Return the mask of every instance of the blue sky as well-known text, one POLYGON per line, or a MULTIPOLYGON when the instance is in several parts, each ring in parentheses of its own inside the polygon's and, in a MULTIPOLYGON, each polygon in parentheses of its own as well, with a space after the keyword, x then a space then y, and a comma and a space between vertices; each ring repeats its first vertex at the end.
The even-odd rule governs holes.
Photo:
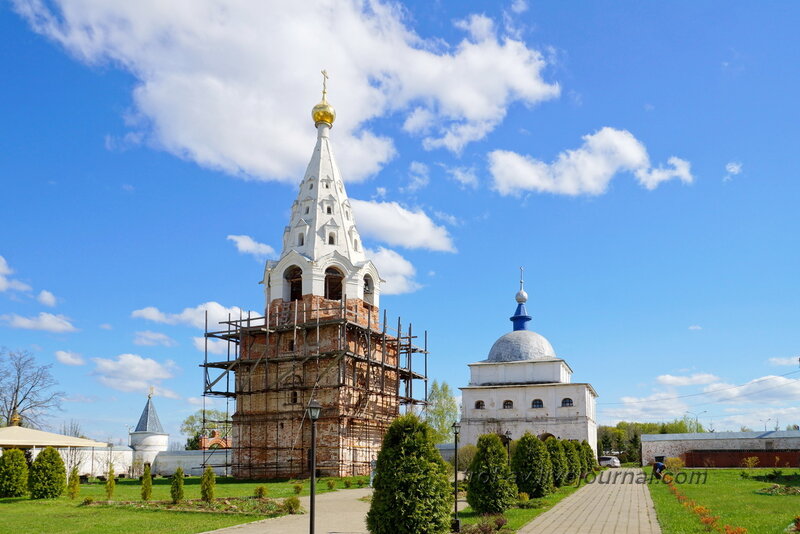
POLYGON ((797 63, 799 7, 789 3, 491 2, 325 4, 301 8, 204 1, 123 3, 23 0, 0 4, 0 107, 3 125, 0 129, 0 346, 32 351, 40 363, 50 363, 67 400, 49 423, 75 418, 96 439, 122 439, 144 405, 148 383, 156 385, 158 414, 177 441, 180 421, 195 410, 202 390, 196 321, 203 307, 263 309, 260 279, 265 258, 274 257, 316 135, 308 111, 319 100, 320 68, 330 71, 329 96, 339 115, 331 134, 350 197, 360 201, 356 221, 387 283, 383 307, 431 333, 430 375, 457 387, 468 383, 467 363, 483 359, 496 338, 509 330, 520 264, 525 265, 531 327, 546 337, 575 370, 574 380, 591 382, 597 391, 601 424, 623 419, 668 420, 692 410, 718 430, 800 422, 800 382, 795 378, 800 351, 798 171, 800 68, 797 63))

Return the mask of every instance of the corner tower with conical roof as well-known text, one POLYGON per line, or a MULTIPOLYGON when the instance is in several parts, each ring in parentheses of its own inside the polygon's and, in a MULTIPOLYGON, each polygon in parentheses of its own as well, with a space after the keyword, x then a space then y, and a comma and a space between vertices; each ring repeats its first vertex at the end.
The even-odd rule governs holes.
POLYGON ((133 461, 141 461, 142 465, 148 463, 153 464, 158 453, 164 451, 168 451, 169 436, 164 430, 157 414, 152 400, 153 392, 152 387, 146 404, 135 428, 129 435, 130 446, 134 450, 133 461))

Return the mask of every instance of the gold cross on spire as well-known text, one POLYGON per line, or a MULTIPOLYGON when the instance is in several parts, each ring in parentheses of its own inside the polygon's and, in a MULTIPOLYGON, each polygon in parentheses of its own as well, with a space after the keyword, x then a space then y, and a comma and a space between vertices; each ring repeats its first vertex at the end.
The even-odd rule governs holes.
POLYGON ((324 69, 320 72, 323 76, 323 94, 322 98, 324 102, 326 100, 327 88, 327 81, 329 77, 329 76, 326 69, 324 69))
POLYGON ((152 398, 152 397, 154 394, 154 386, 151 385, 149 388, 149 393, 148 398, 152 398))

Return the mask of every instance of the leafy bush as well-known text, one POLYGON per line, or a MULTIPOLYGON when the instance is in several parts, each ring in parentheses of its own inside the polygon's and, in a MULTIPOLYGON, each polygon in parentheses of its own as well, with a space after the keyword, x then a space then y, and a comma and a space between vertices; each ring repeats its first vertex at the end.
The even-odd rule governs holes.
POLYGON ((212 467, 211 466, 207 466, 201 478, 201 499, 209 504, 214 500, 216 476, 212 467))
POLYGON ((71 470, 69 474, 67 485, 67 493, 68 497, 72 500, 76 499, 80 491, 80 479, 77 466, 74 466, 71 470))
POLYGON ((759 465, 759 458, 755 456, 750 456, 752 457, 747 457, 742 460, 742 467, 746 468, 747 469, 752 469, 759 465))
POLYGON ((587 472, 593 472, 598 465, 596 456, 594 451, 588 441, 583 440, 580 445, 581 451, 584 456, 587 466, 587 472))
POLYGON ((448 468, 435 446, 431 427, 412 413, 398 418, 392 423, 384 437, 382 447, 377 459, 373 484, 374 490, 367 518, 367 528, 373 534, 443 534, 450 531, 450 513, 453 505, 451 484, 448 475, 448 468))
POLYGON ((667 457, 664 462, 666 469, 674 473, 678 473, 685 467, 685 463, 680 458, 674 457, 667 457))
POLYGON ((345 488, 349 489, 352 488, 352 480, 348 479, 346 479, 345 478, 344 483, 345 488))
POLYGON ((555 487, 561 487, 567 483, 568 471, 567 459, 563 448, 559 441, 554 437, 549 437, 545 442, 551 461, 553 476, 553 483, 555 487))
POLYGON ((564 450, 567 461, 567 474, 566 483, 572 483, 579 479, 581 472, 581 466, 580 457, 575 443, 567 440, 562 440, 560 443, 564 450))
POLYGON ((514 474, 518 489, 533 497, 543 497, 552 491, 553 485, 552 465, 550 460, 549 453, 544 443, 535 436, 527 432, 519 440, 514 454, 511 461, 511 468, 514 474))
POLYGON ((292 514, 292 515, 300 513, 301 509, 300 500, 295 496, 285 498, 281 505, 281 511, 287 514, 292 514))
POLYGON ((24 495, 28 490, 28 466, 23 452, 18 449, 6 449, 0 457, 0 497, 19 497, 24 495))
POLYGON ((356 481, 356 483, 359 488, 361 488, 366 484, 366 480, 362 478, 358 478, 356 481))
POLYGON ((299 483, 293 485, 293 490, 296 496, 297 495, 298 495, 302 492, 303 488, 303 484, 299 483))
POLYGON ((467 494, 467 500, 472 509, 479 514, 501 514, 512 505, 518 492, 516 486, 511 478, 511 471, 508 465, 507 452, 498 435, 494 434, 485 434, 479 437, 477 445, 478 450, 469 468, 469 476, 467 494))
POLYGON ((531 499, 530 498, 529 494, 525 492, 520 492, 518 495, 518 502, 527 502, 531 499))
POLYGON ((94 499, 91 497, 85 497, 82 502, 82 505, 86 506, 90 505, 94 503, 94 499))
POLYGON ((326 481, 326 485, 328 490, 334 490, 336 487, 336 481, 332 479, 330 479, 326 481))
MULTIPOLYGON (((472 444, 466 444, 458 449, 458 465, 457 467, 459 471, 463 471, 467 470, 473 459, 477 451, 477 447, 472 444)), ((454 457, 451 463, 456 462, 454 457)))
POLYGON ((173 504, 177 504, 184 500, 184 473, 181 467, 178 467, 172 477, 170 492, 171 497, 173 504))
POLYGON ((30 467, 28 480, 30 493, 32 499, 49 498, 55 498, 60 496, 64 492, 66 483, 66 473, 63 461, 59 453, 53 447, 47 447, 38 455, 30 467))
POLYGON ((265 499, 268 495, 268 489, 267 487, 262 485, 255 488, 254 493, 255 497, 261 499, 265 499))
POLYGON ((113 496, 115 489, 115 475, 113 463, 109 467, 107 475, 107 480, 105 484, 105 491, 107 500, 111 500, 113 496))
POLYGON ((152 481, 151 468, 149 464, 144 465, 144 472, 142 477, 141 490, 141 497, 143 501, 149 501, 152 496, 152 481))

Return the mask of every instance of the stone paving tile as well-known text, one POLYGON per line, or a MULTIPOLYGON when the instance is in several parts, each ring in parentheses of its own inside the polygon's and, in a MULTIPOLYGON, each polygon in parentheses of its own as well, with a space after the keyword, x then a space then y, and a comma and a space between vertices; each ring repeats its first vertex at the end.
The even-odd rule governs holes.
POLYGON ((585 486, 550 509, 519 530, 517 534, 660 534, 661 530, 656 518, 655 509, 646 484, 630 483, 642 472, 638 467, 603 471, 601 478, 593 483, 585 486))

